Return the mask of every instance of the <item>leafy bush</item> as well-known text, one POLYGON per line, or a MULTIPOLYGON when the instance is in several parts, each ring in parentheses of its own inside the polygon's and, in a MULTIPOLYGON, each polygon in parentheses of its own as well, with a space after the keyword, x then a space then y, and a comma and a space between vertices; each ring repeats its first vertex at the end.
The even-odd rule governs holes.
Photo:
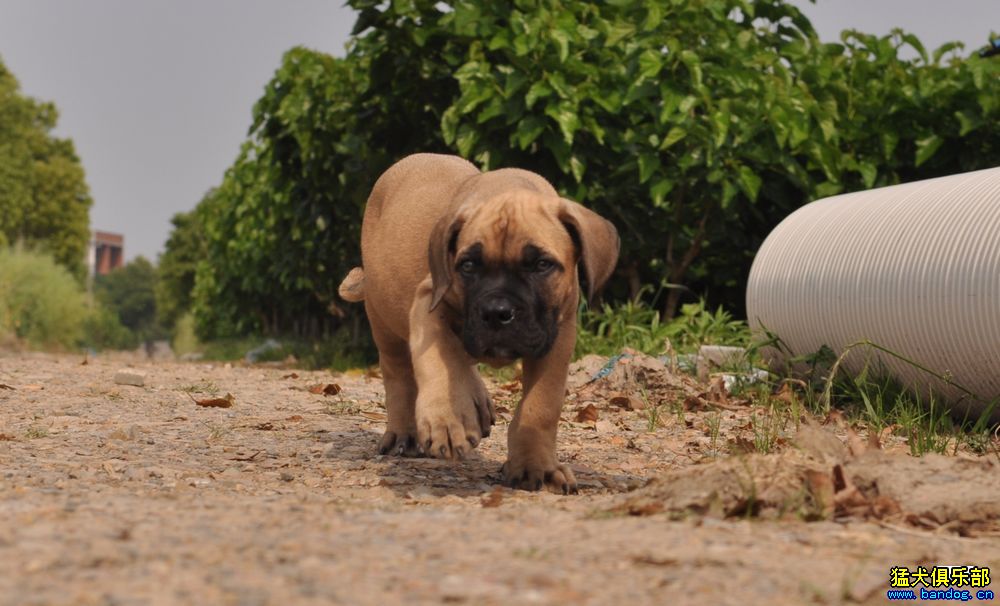
POLYGON ((625 236, 619 270, 607 296, 614 302, 635 299, 646 284, 677 284, 657 306, 668 318, 678 313, 686 291, 741 313, 746 277, 755 252, 773 226, 812 198, 1000 164, 1000 61, 959 56, 953 45, 928 54, 916 38, 900 31, 880 38, 849 32, 839 44, 821 44, 806 17, 785 0, 622 0, 596 3, 526 0, 499 2, 350 0, 360 14, 346 58, 338 59, 300 48, 290 50, 254 108, 250 137, 219 187, 195 212, 205 230, 205 254, 195 273, 193 308, 200 337, 253 334, 327 335, 360 312, 360 306, 343 306, 334 293, 340 278, 359 261, 358 237, 363 204, 378 175, 394 161, 416 151, 457 153, 487 168, 517 166, 541 172, 563 193, 608 216, 625 236), (917 59, 901 59, 901 49, 915 49, 917 59))
POLYGON ((89 308, 88 313, 84 320, 82 344, 86 347, 96 350, 133 350, 139 346, 139 337, 120 322, 118 315, 114 310, 102 305, 96 305, 89 308))
POLYGON ((94 281, 94 289, 95 297, 100 304, 113 312, 120 324, 133 333, 137 341, 152 339, 162 337, 165 331, 158 325, 155 300, 156 268, 147 260, 141 256, 105 275, 97 276, 94 281))
POLYGON ((88 313, 86 297, 77 281, 67 269, 57 264, 50 255, 17 247, 12 249, 0 249, 0 334, 11 334, 33 346, 72 348, 76 346, 83 335, 84 323, 88 313))

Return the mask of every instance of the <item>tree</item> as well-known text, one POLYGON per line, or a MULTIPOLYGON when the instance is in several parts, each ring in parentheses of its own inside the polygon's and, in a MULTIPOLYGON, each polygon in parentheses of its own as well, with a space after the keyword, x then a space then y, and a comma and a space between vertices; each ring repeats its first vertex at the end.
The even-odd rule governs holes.
POLYGON ((71 140, 54 138, 51 133, 57 122, 57 110, 53 104, 39 102, 21 94, 18 81, 0 61, 0 210, 0 246, 17 242, 49 252, 81 281, 85 274, 84 258, 89 238, 89 209, 92 203, 84 177, 84 172, 71 140))
MULTIPOLYGON (((173 228, 158 262, 155 290, 155 299, 158 321, 163 327, 172 327, 180 316, 191 309, 191 294, 193 290, 198 262, 205 257, 205 235, 203 226, 196 210, 187 212, 175 214, 171 220, 173 228)), ((208 192, 202 200, 208 199, 214 192, 208 192)))
POLYGON ((101 304, 110 309, 116 314, 121 324, 134 333, 139 340, 147 340, 160 336, 161 331, 157 324, 155 297, 156 269, 145 257, 139 256, 122 267, 114 270, 106 275, 98 276, 94 285, 96 297, 101 304))
POLYGON ((563 193, 610 217, 624 236, 618 275, 609 289, 612 300, 638 296, 645 284, 667 289, 659 307, 670 316, 688 291, 740 312, 752 256, 773 227, 797 207, 822 196, 998 164, 999 62, 975 57, 961 58, 948 46, 928 56, 915 38, 900 31, 881 38, 848 32, 841 44, 821 44, 805 16, 785 0, 619 0, 589 3, 537 0, 494 2, 415 0, 407 2, 349 1, 360 13, 346 58, 336 59, 302 48, 290 50, 256 106, 250 138, 214 196, 199 207, 206 234, 206 253, 196 272, 194 310, 202 337, 256 331, 313 333, 344 312, 333 293, 341 277, 359 260, 358 237, 364 200, 379 174, 394 161, 417 150, 457 153, 487 169, 515 165, 542 173, 563 193), (900 59, 903 45, 918 50, 917 60, 900 59))

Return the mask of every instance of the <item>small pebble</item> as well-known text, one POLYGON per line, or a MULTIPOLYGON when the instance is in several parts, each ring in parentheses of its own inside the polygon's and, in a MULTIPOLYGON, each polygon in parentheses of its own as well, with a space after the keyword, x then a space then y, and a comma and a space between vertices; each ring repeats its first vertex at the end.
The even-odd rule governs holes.
POLYGON ((129 385, 141 387, 144 386, 145 380, 145 373, 132 369, 121 369, 114 374, 114 383, 121 385, 129 385))

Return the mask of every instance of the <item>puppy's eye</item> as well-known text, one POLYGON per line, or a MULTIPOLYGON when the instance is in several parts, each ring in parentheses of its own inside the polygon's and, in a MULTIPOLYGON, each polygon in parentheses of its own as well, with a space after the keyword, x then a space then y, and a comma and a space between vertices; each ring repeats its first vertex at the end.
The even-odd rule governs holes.
POLYGON ((546 272, 550 270, 554 267, 554 263, 552 261, 543 258, 536 261, 534 265, 534 271, 541 273, 546 272))
POLYGON ((465 274, 471 274, 475 272, 476 268, 476 263, 471 260, 465 260, 459 264, 459 271, 465 274))

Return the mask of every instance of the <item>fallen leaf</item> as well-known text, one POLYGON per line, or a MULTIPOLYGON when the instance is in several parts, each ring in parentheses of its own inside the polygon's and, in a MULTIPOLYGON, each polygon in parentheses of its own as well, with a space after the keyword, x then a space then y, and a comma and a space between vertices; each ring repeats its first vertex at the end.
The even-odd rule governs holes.
POLYGON ((80 364, 81 366, 85 366, 89 364, 89 360, 87 355, 85 355, 85 356, 81 363, 80 364))
POLYGON ((592 422, 596 423, 598 419, 598 409, 592 404, 588 404, 588 405, 578 410, 574 420, 583 423, 592 422))
POLYGON ((288 417, 284 420, 289 421, 300 421, 304 418, 300 415, 293 415, 288 417))
POLYGON ((668 557, 656 557, 649 555, 638 555, 631 558, 632 562, 637 564, 653 566, 674 566, 679 562, 676 558, 668 557))
POLYGON ((0 384, 0 389, 11 390, 16 390, 16 388, 6 384, 0 384))
POLYGON ((617 394, 609 397, 609 403, 614 406, 629 410, 642 410, 646 408, 645 402, 641 399, 634 395, 628 394, 617 394))
POLYGON ((281 376, 282 379, 295 379, 300 378, 298 374, 294 372, 281 376))
POLYGON ((780 400, 791 406, 798 406, 798 398, 792 386, 789 382, 785 382, 774 396, 774 399, 780 400))
POLYGON ((684 410, 687 412, 703 410, 707 404, 704 400, 699 397, 691 394, 690 396, 686 397, 683 403, 684 410))
POLYGON ((273 423, 269 422, 265 422, 252 426, 253 429, 264 431, 269 431, 274 429, 273 423))
POLYGON ((487 508, 495 508, 501 505, 503 498, 503 488, 497 485, 493 490, 482 497, 480 501, 482 507, 487 508))
POLYGON ((827 423, 833 423, 839 427, 843 427, 845 424, 845 419, 843 413, 838 410, 834 409, 830 410, 827 416, 827 423))
POLYGON ((627 503, 624 507, 625 512, 629 515, 634 516, 645 516, 658 514, 664 511, 664 506, 662 502, 654 500, 643 499, 637 502, 627 503))
POLYGON ((379 412, 373 411, 361 411, 360 415, 367 419, 375 421, 386 421, 388 417, 386 413, 379 412))
POLYGON ((728 391, 725 386, 725 382, 723 376, 717 376, 710 381, 709 389, 707 393, 707 399, 711 402, 725 406, 729 404, 729 396, 728 391))
POLYGON ((327 384, 319 384, 308 387, 308 391, 314 394, 328 396, 336 395, 341 392, 341 388, 338 384, 332 383, 327 384))
POLYGON ((215 398, 199 400, 191 398, 198 406, 206 407, 229 408, 233 406, 235 399, 233 395, 228 392, 224 398, 215 398))
POLYGON ((514 392, 519 391, 522 387, 520 379, 515 379, 510 382, 503 385, 499 386, 500 389, 510 392, 514 392))
POLYGON ((0 433, 0 441, 15 441, 15 437, 11 435, 3 433, 0 433))
POLYGON ((874 450, 878 450, 882 447, 881 443, 880 434, 877 432, 869 431, 868 436, 868 448, 874 450))
POLYGON ((815 514, 822 519, 829 519, 833 516, 835 509, 835 500, 834 481, 830 474, 819 470, 808 469, 806 472, 806 480, 807 488, 813 500, 816 509, 815 514))
POLYGON ((259 450, 254 453, 248 457, 234 457, 229 460, 240 461, 245 462, 252 461, 263 451, 259 450))
POLYGON ((747 454, 756 452, 756 447, 753 441, 741 436, 728 440, 729 451, 734 454, 747 454))
POLYGON ((854 430, 849 426, 846 427, 848 449, 851 455, 857 457, 869 450, 869 444, 862 440, 854 430))

